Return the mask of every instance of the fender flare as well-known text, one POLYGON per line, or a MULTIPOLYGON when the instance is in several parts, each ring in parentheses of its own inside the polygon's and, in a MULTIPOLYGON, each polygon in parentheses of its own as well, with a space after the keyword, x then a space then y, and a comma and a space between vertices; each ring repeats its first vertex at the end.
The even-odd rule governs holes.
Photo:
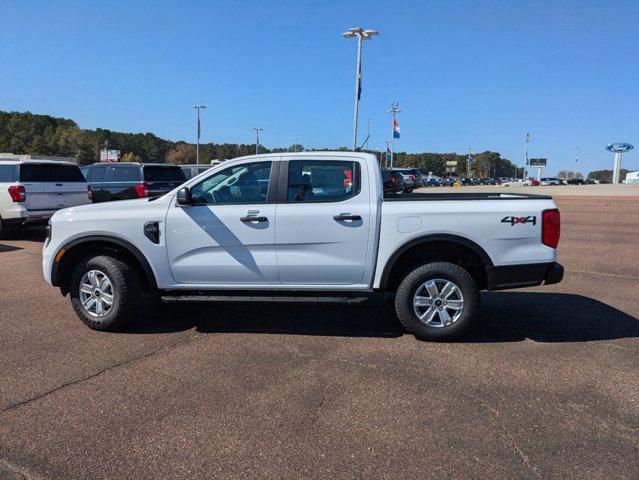
POLYGON ((455 243, 466 247, 478 255, 486 267, 492 267, 493 263, 490 257, 483 248, 473 241, 461 236, 450 234, 434 234, 417 237, 405 243, 395 250, 386 263, 381 275, 379 289, 385 289, 394 266, 403 253, 416 246, 429 243, 438 242, 446 242, 455 243))
MULTIPOLYGON (((121 238, 107 235, 90 235, 77 238, 66 243, 59 247, 56 252, 54 258, 56 258, 60 251, 64 248, 66 252, 79 245, 90 242, 99 241, 114 244, 126 250, 135 257, 142 267, 143 272, 148 284, 153 290, 157 290, 157 284, 154 273, 149 262, 145 256, 135 245, 128 241, 121 238)), ((52 286, 60 286, 60 267, 61 261, 54 261, 52 266, 51 277, 52 286)), ((65 257, 63 255, 60 260, 65 257)))

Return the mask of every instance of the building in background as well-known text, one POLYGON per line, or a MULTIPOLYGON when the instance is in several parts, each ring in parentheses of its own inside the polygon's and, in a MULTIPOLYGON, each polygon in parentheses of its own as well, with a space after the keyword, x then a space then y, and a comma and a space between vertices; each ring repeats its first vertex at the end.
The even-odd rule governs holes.
POLYGON ((625 183, 629 184, 632 183, 639 183, 639 170, 635 171, 631 171, 627 173, 625 179, 625 183))

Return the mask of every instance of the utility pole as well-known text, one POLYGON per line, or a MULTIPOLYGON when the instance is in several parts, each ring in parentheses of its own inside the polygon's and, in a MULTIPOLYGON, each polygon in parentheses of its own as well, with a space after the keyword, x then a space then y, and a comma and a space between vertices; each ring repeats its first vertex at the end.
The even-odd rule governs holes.
POLYGON ((363 29, 359 27, 349 29, 349 31, 342 34, 343 38, 357 38, 357 56, 356 77, 355 92, 354 115, 353 149, 353 151, 357 150, 357 135, 358 113, 358 107, 361 96, 361 63, 362 41, 365 40, 369 40, 374 36, 379 35, 378 31, 370 29, 363 29))
POLYGON ((259 154, 259 144, 260 146, 259 137, 259 132, 264 130, 262 129, 264 128, 256 128, 258 127, 252 129, 256 132, 256 144, 255 153, 256 155, 259 154))
POLYGON ((470 179, 471 177, 471 164, 473 160, 472 157, 471 153, 471 149, 469 146, 468 150, 467 167, 467 178, 470 179))
POLYGON ((573 179, 577 177, 576 176, 578 166, 579 150, 579 146, 577 146, 576 149, 575 166, 575 171, 573 177, 573 179))
POLYGON ((201 130, 200 119, 200 109, 206 109, 207 107, 203 105, 196 105, 192 107, 197 110, 197 131, 196 152, 196 164, 200 165, 199 164, 199 147, 201 130))
POLYGON ((392 114, 392 130, 391 140, 392 144, 391 153, 391 157, 390 168, 393 168, 394 161, 395 139, 395 132, 394 128, 395 124, 396 114, 402 111, 399 107, 399 103, 396 101, 391 102, 391 108, 387 112, 392 114))
POLYGON ((526 135, 524 139, 525 143, 525 164, 522 175, 522 179, 524 179, 529 161, 528 152, 528 143, 530 142, 531 138, 530 134, 526 132, 526 135))

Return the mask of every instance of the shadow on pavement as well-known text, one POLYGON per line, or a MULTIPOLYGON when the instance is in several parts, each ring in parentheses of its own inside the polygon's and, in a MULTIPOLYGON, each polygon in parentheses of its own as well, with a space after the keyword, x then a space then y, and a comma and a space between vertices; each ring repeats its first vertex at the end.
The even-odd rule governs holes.
MULTIPOLYGON (((359 305, 330 304, 260 303, 166 304, 148 301, 139 318, 121 333, 169 333, 193 328, 202 333, 252 333, 368 337, 399 337, 405 333, 395 316, 392 301, 385 301, 379 296, 372 296, 369 301, 359 305)), ((512 342, 521 341, 528 338, 540 342, 578 342, 639 337, 639 320, 602 302, 583 296, 571 294, 525 292, 482 293, 481 321, 477 328, 461 341, 468 343, 512 342)))
POLYGON ((22 250, 22 247, 13 246, 0 243, 0 253, 5 252, 20 250, 22 250))

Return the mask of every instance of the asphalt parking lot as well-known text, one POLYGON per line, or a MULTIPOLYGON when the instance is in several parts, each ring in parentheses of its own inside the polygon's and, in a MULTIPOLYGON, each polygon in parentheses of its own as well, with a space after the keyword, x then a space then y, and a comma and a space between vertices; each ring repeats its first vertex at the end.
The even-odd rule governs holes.
POLYGON ((323 305, 220 304, 203 306, 149 305, 138 321, 121 333, 98 333, 85 328, 73 313, 68 300, 46 285, 41 275, 41 238, 35 233, 0 245, 0 478, 134 479, 243 477, 248 478, 639 478, 639 202, 632 197, 563 196, 556 199, 562 213, 562 238, 558 254, 567 271, 562 284, 483 295, 483 323, 464 343, 425 343, 403 333, 390 308, 377 297, 359 306, 323 305))

